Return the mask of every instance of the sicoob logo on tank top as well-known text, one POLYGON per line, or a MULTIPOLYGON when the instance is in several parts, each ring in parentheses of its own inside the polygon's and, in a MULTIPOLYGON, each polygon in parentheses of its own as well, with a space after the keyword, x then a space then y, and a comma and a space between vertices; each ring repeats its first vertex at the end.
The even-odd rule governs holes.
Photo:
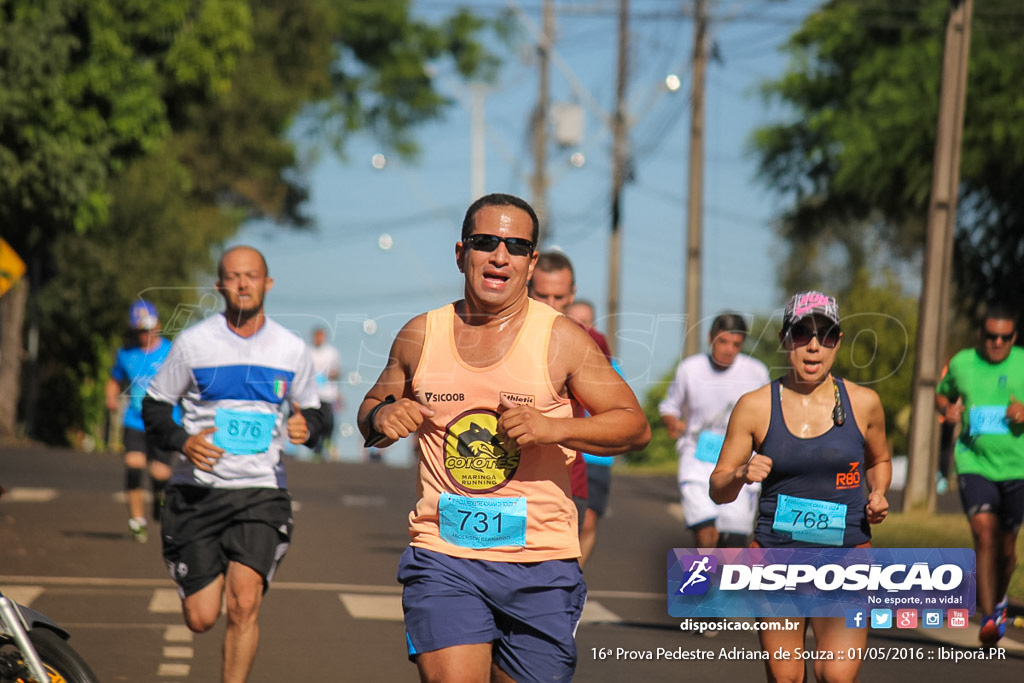
POLYGON ((465 491, 475 493, 485 493, 501 488, 514 476, 520 461, 520 454, 517 448, 508 449, 497 435, 497 413, 487 410, 478 409, 463 412, 446 426, 444 461, 446 472, 455 486, 465 491))

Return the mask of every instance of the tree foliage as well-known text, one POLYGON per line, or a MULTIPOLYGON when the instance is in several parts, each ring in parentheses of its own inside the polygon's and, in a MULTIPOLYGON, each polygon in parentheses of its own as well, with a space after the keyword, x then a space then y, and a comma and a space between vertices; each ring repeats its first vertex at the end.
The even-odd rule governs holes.
POLYGON ((197 300, 192 284, 211 267, 211 249, 231 236, 247 218, 259 216, 293 226, 305 225, 303 173, 308 156, 325 143, 340 153, 353 132, 368 129, 405 155, 415 155, 415 126, 442 115, 449 103, 438 91, 433 71, 445 59, 463 76, 487 74, 497 62, 476 37, 486 24, 463 9, 435 25, 414 18, 407 0, 161 0, 0 0, 0 220, 4 236, 30 264, 34 297, 29 316, 39 330, 39 396, 55 404, 37 406, 47 416, 47 440, 60 440, 70 428, 82 425, 87 407, 76 388, 103 376, 110 347, 118 342, 128 302, 141 294, 156 301, 165 314, 197 300))
MULTIPOLYGON (((780 232, 791 248, 782 284, 791 291, 819 283, 839 266, 850 286, 850 275, 881 261, 893 263, 921 256, 929 201, 948 1, 832 0, 810 15, 784 46, 791 62, 784 76, 763 86, 765 99, 783 105, 787 115, 783 121, 758 129, 753 140, 761 181, 793 203, 780 219, 780 232)), ((991 0, 974 4, 954 264, 956 302, 961 313, 971 314, 979 302, 994 296, 1012 296, 1019 307, 1024 286, 1024 196, 1017 190, 1024 167, 1024 103, 1016 86, 1024 69, 1024 8, 1015 0, 991 0)))

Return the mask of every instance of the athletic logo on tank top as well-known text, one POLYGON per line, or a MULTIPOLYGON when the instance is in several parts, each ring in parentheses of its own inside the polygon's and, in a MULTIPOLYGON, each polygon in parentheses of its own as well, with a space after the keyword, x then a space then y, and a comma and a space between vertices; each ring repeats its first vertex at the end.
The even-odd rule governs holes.
POLYGON ((520 461, 520 452, 514 447, 507 448, 497 434, 498 414, 489 410, 480 409, 463 412, 446 426, 444 453, 445 470, 449 478, 456 487, 469 493, 487 493, 501 488, 514 477, 520 461))
POLYGON ((535 402, 533 396, 513 393, 504 391, 501 391, 498 396, 502 399, 506 399, 510 402, 519 405, 533 406, 535 402))
POLYGON ((860 462, 849 462, 850 470, 847 472, 840 472, 836 474, 836 483, 835 487, 837 490, 844 489, 850 489, 859 488, 861 481, 861 477, 859 469, 860 462))

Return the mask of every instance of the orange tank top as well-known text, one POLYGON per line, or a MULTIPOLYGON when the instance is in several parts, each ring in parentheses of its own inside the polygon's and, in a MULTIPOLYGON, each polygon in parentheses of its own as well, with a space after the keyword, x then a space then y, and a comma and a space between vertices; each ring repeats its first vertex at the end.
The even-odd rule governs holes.
POLYGON ((580 557, 576 508, 571 498, 569 471, 576 452, 556 445, 507 448, 496 433, 502 395, 515 403, 528 405, 553 418, 572 418, 570 399, 560 397, 551 382, 547 368, 548 348, 552 324, 561 315, 546 305, 530 300, 527 317, 510 350, 501 361, 487 368, 474 368, 462 360, 456 348, 454 332, 455 312, 454 304, 427 313, 424 346, 412 383, 412 389, 434 409, 435 416, 424 421, 419 430, 419 499, 409 518, 411 545, 459 557, 493 561, 528 562, 580 557))

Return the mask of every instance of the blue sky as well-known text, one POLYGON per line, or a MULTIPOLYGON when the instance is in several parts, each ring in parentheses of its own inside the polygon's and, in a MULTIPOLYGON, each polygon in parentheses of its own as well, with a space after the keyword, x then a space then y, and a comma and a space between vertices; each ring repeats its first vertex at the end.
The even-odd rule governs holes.
MULTIPOLYGON (((271 316, 308 338, 313 325, 325 325, 342 355, 347 405, 340 421, 348 434, 359 402, 379 372, 395 332, 412 316, 461 297, 462 281, 454 262, 454 246, 465 207, 472 201, 470 91, 443 70, 437 76, 441 89, 456 102, 444 120, 421 128, 417 136, 423 151, 415 162, 402 162, 367 135, 351 139, 344 161, 325 152, 309 172, 314 232, 299 233, 263 224, 251 224, 231 241, 263 249, 276 283, 266 303, 271 316), (374 154, 385 154, 383 169, 372 165, 374 154)), ((622 249, 618 354, 632 388, 642 398, 678 360, 682 344, 692 40, 693 24, 677 11, 692 9, 691 1, 632 0, 629 108, 635 177, 623 194, 622 249), (664 86, 666 75, 678 74, 682 88, 670 93, 664 86)), ((754 127, 779 119, 751 90, 759 81, 781 77, 786 64, 777 47, 818 2, 754 0, 712 1, 712 37, 721 59, 710 63, 707 77, 704 197, 702 312, 704 319, 728 308, 746 314, 779 314, 785 293, 778 292, 774 276, 783 249, 773 236, 772 217, 779 212, 779 200, 754 181, 755 163, 746 150, 754 127)), ((575 262, 579 296, 595 302, 599 318, 606 314, 612 135, 600 118, 614 107, 617 0, 555 0, 559 11, 551 85, 554 102, 581 102, 586 112, 585 136, 578 148, 549 148, 549 210, 553 235, 547 246, 560 248, 575 262), (567 161, 571 152, 583 153, 587 162, 578 169, 567 161)), ((537 98, 537 69, 528 47, 507 50, 497 43, 506 64, 485 99, 485 192, 508 192, 529 198, 532 163, 528 134, 529 117, 537 98)), ((456 1, 416 0, 415 11, 432 19, 454 10, 456 1)), ((541 0, 515 2, 523 14, 523 42, 529 40, 528 24, 540 24, 541 0)), ((474 0, 474 10, 489 17, 510 4, 501 0, 474 0)), ((346 458, 359 451, 355 435, 340 440, 346 458)))

